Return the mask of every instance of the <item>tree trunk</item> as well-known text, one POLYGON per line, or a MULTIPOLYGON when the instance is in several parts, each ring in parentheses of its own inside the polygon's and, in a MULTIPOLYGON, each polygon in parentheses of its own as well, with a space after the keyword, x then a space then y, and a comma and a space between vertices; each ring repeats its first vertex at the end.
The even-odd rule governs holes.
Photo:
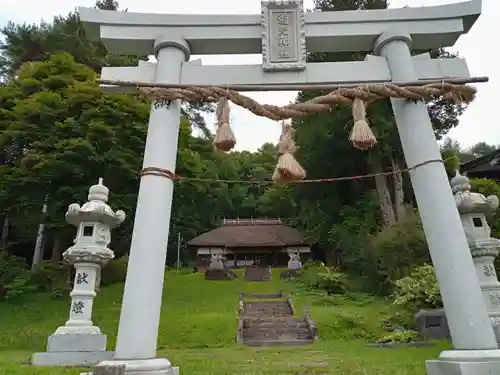
POLYGON ((4 218, 3 223, 0 239, 0 250, 6 250, 7 244, 8 235, 9 225, 9 221, 7 213, 4 218))
MULTIPOLYGON (((386 228, 391 226, 396 223, 396 218, 392 202, 391 194, 390 194, 387 182, 386 176, 380 175, 375 176, 376 189, 379 201, 382 218, 383 227, 386 228)), ((382 173, 382 165, 380 159, 372 161, 372 168, 374 173, 382 173)))
POLYGON ((394 210, 398 221, 404 219, 406 212, 404 201, 404 196, 403 179, 402 174, 397 161, 391 156, 390 158, 392 166, 392 170, 396 173, 393 174, 394 194, 394 210))
POLYGON ((61 243, 60 236, 57 236, 56 234, 55 240, 53 246, 52 252, 51 259, 52 262, 57 263, 60 261, 62 253, 61 243))

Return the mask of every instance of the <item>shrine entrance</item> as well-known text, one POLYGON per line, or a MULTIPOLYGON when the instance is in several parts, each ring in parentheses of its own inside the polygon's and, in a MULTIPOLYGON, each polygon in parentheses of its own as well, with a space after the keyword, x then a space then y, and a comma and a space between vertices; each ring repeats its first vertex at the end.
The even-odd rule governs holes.
MULTIPOLYGON (((255 114, 279 121, 328 110, 335 105, 352 105, 354 124, 350 140, 354 146, 365 150, 377 143, 365 117, 365 107, 375 100, 390 98, 424 230, 438 280, 455 350, 442 352, 439 359, 426 362, 429 375, 500 373, 500 353, 480 290, 478 280, 426 107, 425 101, 443 98, 457 102, 472 100, 476 90, 464 84, 481 81, 470 77, 465 60, 459 59, 431 59, 429 54, 413 56, 411 50, 426 50, 452 46, 461 35, 467 33, 481 13, 481 0, 432 7, 317 13, 305 13, 301 0, 263 1, 261 15, 152 15, 79 8, 79 15, 88 34, 103 41, 109 52, 123 54, 156 55, 157 63, 142 62, 136 67, 103 68, 101 82, 110 90, 133 93, 138 89, 155 101, 150 118, 114 362, 124 363, 129 374, 175 374, 177 370, 165 359, 155 358, 164 274, 174 181, 181 178, 175 172, 181 102, 218 102, 216 146, 225 151, 234 146, 234 136, 229 126, 228 101, 246 108, 255 114), (240 93, 245 91, 328 90, 332 92, 305 103, 296 103, 281 107, 260 104, 240 93), (203 66, 200 61, 188 62, 191 54, 243 54, 262 53, 263 65, 223 66, 203 66), (307 63, 307 52, 342 52, 367 52, 364 62, 307 63)), ((290 122, 285 122, 280 143, 280 156, 273 181, 286 182, 304 179, 306 173, 294 157, 293 131, 290 122)))

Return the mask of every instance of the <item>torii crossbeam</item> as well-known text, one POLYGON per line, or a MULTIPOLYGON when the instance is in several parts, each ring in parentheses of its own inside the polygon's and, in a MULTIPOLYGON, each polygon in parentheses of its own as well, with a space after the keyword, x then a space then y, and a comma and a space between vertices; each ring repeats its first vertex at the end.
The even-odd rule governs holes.
MULTIPOLYGON (((452 46, 462 34, 467 33, 481 13, 481 0, 431 7, 338 12, 306 13, 301 0, 282 1, 263 1, 261 15, 171 15, 119 12, 80 8, 79 13, 88 34, 97 40, 102 40, 109 52, 142 55, 156 54, 157 64, 141 63, 135 68, 104 68, 102 78, 176 84, 182 83, 197 84, 259 83, 272 89, 272 84, 302 84, 312 86, 327 83, 374 83, 384 81, 409 81, 427 78, 439 79, 469 77, 464 60, 431 60, 427 55, 412 57, 410 50, 424 50, 452 46), (240 54, 263 53, 262 66, 206 66, 188 61, 191 54, 240 54), (341 51, 362 51, 376 55, 363 62, 347 62, 306 64, 306 52, 337 52, 341 51)), ((481 294, 477 277, 443 164, 428 163, 412 171, 410 175, 446 311, 455 350, 442 352, 439 360, 427 362, 428 375, 479 375, 500 373, 500 354, 481 294)), ((163 375, 177 373, 168 360, 155 358, 173 190, 173 181, 157 176, 148 175, 141 178, 114 363, 125 363, 127 374, 163 375)), ((408 167, 441 158, 425 104, 392 99, 392 105, 408 167)), ((174 172, 180 116, 180 101, 175 101, 170 106, 151 109, 143 167, 160 167, 174 172)))

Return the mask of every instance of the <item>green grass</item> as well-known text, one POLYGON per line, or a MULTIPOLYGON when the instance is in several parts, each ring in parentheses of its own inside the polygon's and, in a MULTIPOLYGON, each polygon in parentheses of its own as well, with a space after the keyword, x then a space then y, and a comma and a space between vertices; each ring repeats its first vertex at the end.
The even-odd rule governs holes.
MULTIPOLYGON (((241 278, 233 281, 205 281, 202 274, 183 274, 176 277, 175 272, 168 272, 165 280, 163 305, 158 344, 159 356, 165 356, 174 364, 180 366, 181 373, 188 375, 200 375, 301 374, 374 375, 423 375, 425 371, 425 359, 435 359, 445 344, 424 348, 400 348, 384 349, 367 347, 366 343, 374 340, 383 334, 379 324, 392 308, 388 303, 368 297, 325 297, 312 295, 295 288, 294 284, 280 281, 277 271, 271 282, 255 283, 244 282, 241 278), (307 304, 317 325, 321 339, 313 345, 299 348, 254 349, 235 345, 236 318, 239 292, 269 293, 276 292, 281 288, 293 294, 293 301, 298 312, 307 304)), ((37 295, 14 303, 0 303, 0 375, 47 375, 78 374, 78 369, 44 368, 31 367, 27 364, 31 354, 36 351, 44 351, 47 338, 57 327, 66 321, 68 312, 68 300, 54 300, 46 295, 37 295)), ((114 348, 120 309, 123 284, 101 289, 96 300, 93 319, 108 336, 108 348, 114 348)))

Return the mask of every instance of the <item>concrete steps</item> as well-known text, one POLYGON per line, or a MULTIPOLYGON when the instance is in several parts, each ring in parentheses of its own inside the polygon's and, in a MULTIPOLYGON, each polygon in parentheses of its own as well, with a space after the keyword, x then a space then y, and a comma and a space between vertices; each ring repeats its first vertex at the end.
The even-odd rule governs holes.
POLYGON ((289 316, 293 315, 293 309, 287 300, 275 301, 261 301, 243 302, 243 312, 246 317, 256 317, 260 316, 264 317, 281 316, 289 316))
POLYGON ((308 315, 301 317, 294 317, 295 312, 290 298, 285 298, 283 291, 279 294, 257 295, 252 295, 253 301, 244 301, 245 294, 240 294, 240 314, 238 319, 237 342, 250 346, 285 346, 308 345, 315 341, 316 337, 316 328, 313 321, 308 315), (275 299, 280 296, 283 297, 282 299, 275 299))

